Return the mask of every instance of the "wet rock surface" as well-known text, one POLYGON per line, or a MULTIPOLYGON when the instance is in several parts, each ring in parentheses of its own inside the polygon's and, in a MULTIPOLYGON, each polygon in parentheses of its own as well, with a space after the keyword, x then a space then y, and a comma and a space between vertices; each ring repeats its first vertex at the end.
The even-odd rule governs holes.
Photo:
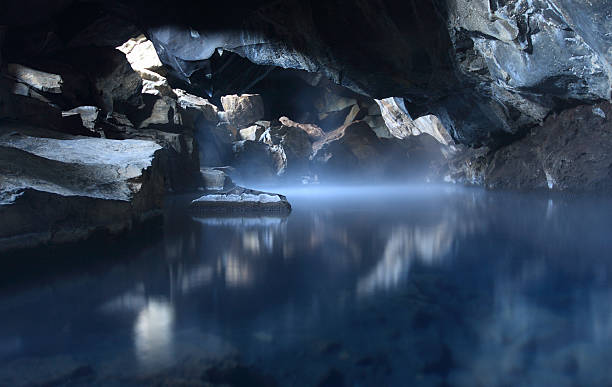
POLYGON ((235 186, 228 190, 222 190, 206 194, 192 201, 190 207, 196 212, 204 213, 229 214, 233 213, 256 214, 264 213, 281 214, 287 214, 291 212, 291 206, 284 195, 277 194, 248 189, 241 187, 235 186))

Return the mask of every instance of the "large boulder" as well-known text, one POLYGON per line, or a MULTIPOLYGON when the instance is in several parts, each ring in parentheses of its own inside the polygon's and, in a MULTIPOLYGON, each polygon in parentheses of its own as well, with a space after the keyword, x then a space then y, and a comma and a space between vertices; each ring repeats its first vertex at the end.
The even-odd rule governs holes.
POLYGON ((123 141, 91 138, 77 138, 66 135, 38 130, 36 134, 49 137, 34 137, 17 132, 14 126, 3 125, 0 129, 0 227, 0 250, 38 246, 42 244, 74 241, 88 237, 97 231, 116 233, 129 228, 135 223, 144 220, 157 213, 161 206, 164 187, 157 160, 162 151, 160 146, 150 141, 127 140, 123 141))
POLYGON ((548 118, 542 127, 537 128, 524 139, 496 151, 491 160, 486 172, 485 185, 490 188, 501 189, 546 189, 564 191, 591 191, 608 192, 612 191, 612 118, 612 105, 607 102, 593 106, 582 106, 564 111, 557 116, 548 118))
POLYGON ((138 73, 142 79, 143 83, 142 93, 146 94, 151 94, 161 96, 173 96, 174 93, 166 77, 166 70, 159 58, 152 43, 143 35, 139 35, 138 37, 132 38, 127 41, 117 49, 125 54, 127 59, 134 71, 138 73))
POLYGON ((97 106, 101 107, 106 112, 124 112, 141 104, 142 79, 132 68, 122 52, 113 48, 101 47, 82 49, 70 55, 69 62, 74 67, 87 75, 91 82, 97 106))
POLYGON ((231 166, 235 168, 238 174, 237 180, 251 183, 256 182, 260 183, 273 181, 277 176, 278 166, 274 156, 267 144, 253 141, 243 140, 234 143, 233 147, 234 155, 231 166))
POLYGON ((274 214, 285 215, 291 212, 291 206, 284 195, 247 189, 237 186, 225 192, 209 193, 198 198, 192 201, 190 207, 194 211, 200 213, 231 214, 239 213, 245 215, 274 214))
POLYGON ((442 169, 438 176, 447 181, 484 186, 491 189, 532 190, 542 190, 596 192, 612 192, 612 183, 610 166, 612 162, 612 125, 610 121, 612 114, 612 105, 608 103, 601 103, 594 106, 583 105, 566 110, 557 115, 548 117, 541 127, 535 128, 524 138, 495 150, 484 148, 476 149, 460 148, 450 156, 446 168, 442 169))
POLYGON ((264 107, 263 100, 260 95, 252 94, 243 94, 241 95, 229 95, 221 97, 221 101, 224 111, 222 114, 223 119, 229 123, 232 126, 238 129, 246 127, 264 118, 264 107))

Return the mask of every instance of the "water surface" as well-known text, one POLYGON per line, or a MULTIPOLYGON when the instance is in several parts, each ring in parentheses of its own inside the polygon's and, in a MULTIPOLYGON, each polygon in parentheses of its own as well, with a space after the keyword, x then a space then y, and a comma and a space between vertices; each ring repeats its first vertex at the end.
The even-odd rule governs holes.
POLYGON ((16 257, 2 257, 11 269, 3 273, 0 295, 0 385, 115 385, 120 386, 214 382, 240 385, 453 386, 606 386, 612 384, 612 290, 610 251, 612 228, 610 199, 495 193, 478 190, 430 186, 309 188, 285 190, 295 210, 288 218, 193 218, 185 208, 188 197, 170 197, 161 228, 142 229, 133 240, 73 245, 54 254, 41 252, 35 260, 15 263, 16 257))

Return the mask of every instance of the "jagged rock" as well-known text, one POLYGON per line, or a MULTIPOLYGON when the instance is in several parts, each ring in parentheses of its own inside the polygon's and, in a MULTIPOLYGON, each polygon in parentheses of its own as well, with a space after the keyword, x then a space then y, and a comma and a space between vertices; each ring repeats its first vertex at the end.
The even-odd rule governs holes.
POLYGON ((312 152, 312 145, 308 135, 302 128, 294 127, 287 127, 283 126, 281 130, 285 131, 281 136, 280 142, 278 146, 283 148, 282 149, 284 156, 281 156, 284 164, 282 170, 277 167, 277 174, 282 174, 290 176, 295 175, 301 176, 308 172, 309 158, 312 152))
POLYGON ((357 121, 327 134, 327 136, 313 144, 313 152, 311 159, 323 170, 328 169, 330 173, 346 172, 351 170, 367 172, 378 170, 382 167, 381 144, 380 140, 366 123, 362 121, 357 121))
POLYGON ((253 125, 249 127, 244 129, 239 130, 241 140, 258 141, 261 136, 264 133, 265 129, 261 126, 257 125, 253 125))
POLYGON ((140 76, 143 82, 143 86, 142 93, 149 94, 160 96, 167 96, 176 97, 166 77, 166 71, 156 52, 152 42, 147 39, 143 34, 127 41, 117 49, 125 54, 127 59, 131 66, 140 76))
POLYGON ((286 117, 281 117, 279 120, 284 126, 289 127, 293 127, 301 129, 306 132, 309 138, 313 141, 315 141, 323 137, 325 134, 322 129, 315 125, 311 124, 301 124, 293 121, 286 117))
POLYGON ((16 127, 4 125, 0 131, 0 215, 3 220, 0 224, 0 250, 37 246, 46 243, 59 243, 82 239, 97 231, 103 230, 115 233, 131 227, 134 223, 150 217, 160 208, 163 191, 163 181, 156 165, 162 147, 152 142, 132 140, 120 141, 90 138, 76 138, 65 135, 54 135, 60 138, 39 138, 16 133, 16 127))
POLYGON ((128 115, 134 126, 140 129, 142 128, 153 127, 157 128, 183 124, 182 123, 182 119, 177 106, 176 100, 169 97, 148 95, 143 95, 144 104, 137 110, 128 115))
POLYGON ((242 95, 229 95, 221 97, 221 101, 224 111, 224 118, 232 126, 238 128, 242 128, 256 122, 264 117, 264 107, 263 100, 260 95, 248 94, 244 94, 242 95))
POLYGON ((178 96, 177 102, 183 111, 187 113, 186 115, 194 116, 190 119, 193 125, 189 125, 195 127, 197 119, 201 113, 204 119, 212 123, 216 123, 219 121, 218 114, 218 108, 207 100, 207 99, 190 94, 180 89, 173 89, 174 93, 178 96))
POLYGON ((119 112, 123 112, 128 107, 133 107, 141 105, 140 97, 142 89, 142 80, 138 73, 133 70, 123 53, 113 48, 100 47, 96 48, 83 49, 79 51, 78 55, 74 54, 71 58, 71 64, 85 72, 91 80, 97 100, 97 105, 107 112, 112 112, 117 108, 119 112))
POLYGON ((348 125, 356 120, 360 120, 364 118, 367 113, 367 110, 362 109, 359 105, 353 105, 350 110, 345 119, 343 125, 348 125))
POLYGON ((210 194, 205 195, 197 199, 193 200, 190 206, 193 210, 198 211, 221 213, 234 213, 236 212, 254 214, 259 213, 273 213, 286 214, 291 212, 291 206, 284 195, 251 190, 240 187, 236 187, 226 192, 210 194))
POLYGON ((138 72, 145 70, 157 73, 162 75, 166 72, 151 41, 149 41, 143 34, 138 36, 127 41, 117 49, 125 54, 128 61, 134 70, 138 72))
POLYGON ((243 179, 247 181, 265 181, 273 179, 277 176, 277 171, 276 162, 268 146, 262 142, 248 141, 238 141, 233 144, 234 159, 231 164, 238 172, 243 179))
POLYGON ((390 132, 382 116, 378 115, 373 116, 369 115, 364 117, 363 121, 369 125, 379 138, 395 138, 390 132))
POLYGON ((62 112, 63 116, 67 115, 78 114, 80 118, 84 127, 91 130, 94 130, 98 116, 100 112, 100 109, 94 106, 81 106, 70 110, 66 112, 62 112))
POLYGON ((14 77, 17 81, 35 89, 39 91, 50 93, 58 94, 62 92, 62 85, 63 81, 61 76, 57 74, 53 74, 38 70, 18 64, 12 63, 8 65, 7 71, 9 76, 14 77))
POLYGON ((100 133, 94 130, 85 127, 84 122, 79 113, 75 112, 61 112, 62 124, 61 131, 68 134, 84 136, 93 137, 101 137, 100 133))
POLYGON ((232 132, 224 125, 216 125, 211 123, 198 128, 196 134, 200 148, 200 161, 202 165, 212 167, 219 167, 229 165, 233 158, 233 144, 236 139, 232 132))
POLYGON ((409 136, 416 136, 424 133, 433 137, 440 143, 445 145, 454 144, 454 141, 444 126, 436 116, 429 115, 413 120, 407 111, 402 100, 398 98, 388 98, 383 100, 376 100, 388 129, 391 134, 396 138, 403 139, 409 136))
POLYGON ((181 130, 181 133, 175 133, 152 129, 139 129, 141 130, 129 131, 127 135, 129 139, 140 139, 153 141, 163 147, 165 152, 159 156, 159 165, 160 173, 164 176, 165 186, 168 191, 175 192, 193 191, 200 184, 200 171, 199 150, 198 145, 193 136, 186 130, 181 130))
POLYGON ((484 184, 489 188, 500 189, 547 189, 563 191, 589 191, 610 192, 612 188, 611 170, 612 160, 612 125, 608 119, 612 113, 612 105, 603 102, 594 108, 590 106, 581 106, 564 111, 555 117, 549 117, 541 127, 536 128, 526 137, 495 152, 487 168, 484 184))
POLYGON ((17 119, 21 122, 29 124, 57 130, 61 131, 63 126, 62 119, 62 113, 59 108, 46 102, 40 101, 40 100, 19 95, 10 95, 11 105, 10 117, 17 119))

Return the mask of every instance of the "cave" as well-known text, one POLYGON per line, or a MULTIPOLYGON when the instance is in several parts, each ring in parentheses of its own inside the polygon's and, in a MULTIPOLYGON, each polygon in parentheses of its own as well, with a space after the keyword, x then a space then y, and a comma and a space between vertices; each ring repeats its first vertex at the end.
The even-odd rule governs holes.
POLYGON ((140 0, 6 0, 0 14, 0 386, 611 386, 608 362, 612 357, 612 262, 608 262, 612 176, 612 5, 608 0, 237 0, 227 4, 201 0, 150 1, 140 0))

